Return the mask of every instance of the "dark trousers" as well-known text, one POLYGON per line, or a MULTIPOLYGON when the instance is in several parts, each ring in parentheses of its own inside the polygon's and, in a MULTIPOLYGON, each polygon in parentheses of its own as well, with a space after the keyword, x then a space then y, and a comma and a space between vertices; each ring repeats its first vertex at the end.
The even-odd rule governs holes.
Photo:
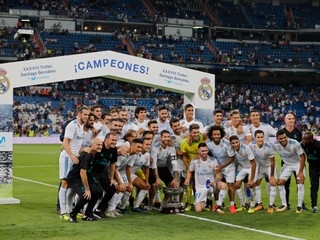
POLYGON ((99 181, 102 187, 105 192, 105 194, 102 199, 97 209, 103 212, 105 212, 108 206, 108 203, 116 191, 116 189, 114 185, 110 186, 110 180, 107 172, 102 172, 99 177, 99 181))
POLYGON ((309 174, 311 186, 310 189, 311 201, 312 207, 317 206, 317 202, 319 186, 320 168, 318 167, 314 167, 309 165, 309 174))
POLYGON ((76 205, 70 214, 72 216, 76 216, 84 206, 88 203, 85 213, 86 216, 91 216, 93 211, 93 209, 97 201, 102 195, 103 190, 102 189, 101 184, 98 182, 93 182, 89 183, 89 186, 91 194, 91 199, 89 200, 84 198, 83 195, 85 191, 81 180, 75 180, 69 182, 69 187, 78 195, 80 199, 78 201, 76 205))

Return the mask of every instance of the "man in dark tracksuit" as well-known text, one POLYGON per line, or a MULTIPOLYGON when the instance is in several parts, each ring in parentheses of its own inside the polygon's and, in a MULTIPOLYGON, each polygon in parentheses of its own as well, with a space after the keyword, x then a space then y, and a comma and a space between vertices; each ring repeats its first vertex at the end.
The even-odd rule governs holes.
POLYGON ((91 147, 85 148, 83 152, 78 156, 79 164, 74 164, 67 177, 68 186, 80 197, 74 208, 70 214, 69 221, 73 223, 77 222, 76 216, 84 206, 88 203, 85 213, 82 219, 87 221, 91 221, 96 220, 93 214, 93 209, 97 201, 102 195, 103 191, 100 183, 93 177, 92 172, 93 160, 96 154, 102 151, 102 142, 99 138, 94 138, 91 143, 91 147))
MULTIPOLYGON (((106 136, 104 141, 103 146, 101 153, 97 154, 95 157, 93 167, 93 174, 100 183, 105 193, 99 205, 95 211, 94 210, 94 215, 100 218, 106 218, 105 212, 109 201, 112 197, 116 191, 115 182, 116 181, 119 183, 121 182, 119 178, 118 174, 115 174, 115 164, 117 160, 117 150, 116 146, 117 140, 117 134, 114 132, 109 132, 106 136)), ((125 185, 121 186, 118 184, 118 187, 125 187, 125 185)))
POLYGON ((307 160, 309 164, 309 174, 311 186, 310 191, 311 189, 311 200, 313 211, 312 209, 313 214, 318 212, 317 201, 319 187, 320 167, 320 142, 316 140, 313 138, 313 134, 310 132, 306 132, 303 136, 302 143, 301 145, 305 152, 307 156, 307 160))

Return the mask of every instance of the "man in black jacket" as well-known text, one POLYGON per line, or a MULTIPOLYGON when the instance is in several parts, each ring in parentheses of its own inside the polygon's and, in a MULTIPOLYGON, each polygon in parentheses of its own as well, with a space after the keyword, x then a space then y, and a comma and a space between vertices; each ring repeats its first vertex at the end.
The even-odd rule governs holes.
POLYGON ((314 139, 313 135, 311 132, 307 132, 303 135, 302 144, 301 144, 307 156, 307 160, 309 164, 309 174, 311 185, 310 189, 311 191, 311 201, 313 210, 311 211, 314 213, 318 213, 317 200, 319 187, 320 167, 320 142, 314 139))

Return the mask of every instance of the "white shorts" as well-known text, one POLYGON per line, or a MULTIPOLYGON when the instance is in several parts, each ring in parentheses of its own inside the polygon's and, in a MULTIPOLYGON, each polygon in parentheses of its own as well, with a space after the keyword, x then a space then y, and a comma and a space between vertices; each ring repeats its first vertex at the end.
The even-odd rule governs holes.
POLYGON ((120 181, 121 179, 123 184, 124 183, 127 187, 128 185, 128 180, 126 174, 127 173, 122 173, 117 171, 118 177, 119 175, 120 181))
MULTIPOLYGON (((263 167, 260 165, 259 164, 257 176, 257 180, 267 177, 269 179, 270 179, 271 171, 271 166, 267 167, 263 167)), ((277 181, 277 169, 275 164, 274 172, 274 176, 277 181)))
POLYGON ((132 183, 138 176, 136 174, 132 173, 131 176, 132 183))
MULTIPOLYGON (((245 179, 247 175, 250 180, 251 176, 251 168, 239 168, 236 174, 236 181, 241 181, 245 179)), ((254 183, 257 179, 257 173, 258 169, 256 169, 254 180, 254 183)))
POLYGON ((194 205, 195 205, 202 202, 206 202, 207 200, 207 195, 212 195, 213 189, 211 186, 209 189, 205 187, 200 187, 202 188, 196 188, 196 192, 194 200, 194 205))
MULTIPOLYGON (((293 172, 296 172, 294 173, 298 174, 300 167, 300 162, 299 164, 293 165, 284 164, 281 169, 280 175, 279 179, 284 179, 286 181, 291 177, 293 172)), ((303 171, 304 177, 305 175, 305 169, 304 167, 303 171)))
MULTIPOLYGON (((127 186, 128 186, 128 182, 129 184, 126 173, 122 174, 124 173, 120 173, 120 174, 119 176, 123 183, 127 186)), ((131 177, 132 183, 138 176, 134 174, 131 174, 131 177)))
POLYGON ((69 172, 72 169, 73 163, 66 151, 65 150, 60 153, 59 162, 59 178, 62 179, 66 179, 69 172))
POLYGON ((234 183, 235 179, 235 165, 236 164, 232 163, 230 164, 223 169, 222 170, 221 172, 227 183, 234 183))

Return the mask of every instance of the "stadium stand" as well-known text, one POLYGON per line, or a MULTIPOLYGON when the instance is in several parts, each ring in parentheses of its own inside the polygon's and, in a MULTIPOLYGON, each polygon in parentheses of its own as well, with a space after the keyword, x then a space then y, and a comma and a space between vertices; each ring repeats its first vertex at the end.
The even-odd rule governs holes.
MULTIPOLYGON (((230 1, 182 0, 175 1, 151 0, 141 0, 137 1, 121 0, 102 1, 100 5, 92 1, 73 0, 67 1, 39 1, 0 1, 0 10, 9 13, 10 9, 49 10, 50 17, 87 20, 100 20, 120 23, 109 33, 77 31, 70 31, 60 28, 44 29, 40 18, 33 17, 37 40, 33 39, 28 44, 29 58, 56 56, 107 50, 111 50, 159 61, 177 64, 193 64, 201 69, 201 64, 215 68, 242 67, 267 67, 271 69, 304 69, 318 71, 320 64, 320 43, 315 32, 305 36, 309 41, 303 41, 304 37, 297 36, 301 33, 286 34, 285 30, 306 28, 313 29, 319 24, 320 8, 309 3, 282 3, 275 5, 263 1, 241 0, 236 4, 230 1), (158 35, 144 31, 143 24, 157 23, 164 27, 170 17, 176 19, 202 20, 209 30, 199 34, 194 29, 192 37, 183 37, 178 33, 165 36, 164 32, 158 35), (244 28, 253 29, 253 32, 244 33, 236 30, 244 28), (285 32, 277 32, 267 35, 269 31, 278 31, 280 28, 285 32), (233 33, 228 32, 229 27, 233 28, 233 33), (129 25, 136 23, 143 25, 129 25)), ((108 87, 104 79, 87 79, 74 83, 66 83, 49 86, 53 89, 50 96, 33 95, 26 89, 15 89, 15 117, 22 129, 31 124, 30 120, 36 116, 39 127, 48 126, 51 133, 59 132, 61 122, 71 117, 76 105, 83 104, 92 105, 98 103, 109 109, 115 106, 124 106, 147 105, 149 118, 154 118, 154 106, 167 103, 172 106, 171 111, 174 115, 182 116, 182 108, 175 103, 181 103, 181 96, 167 93, 159 90, 153 92, 148 88, 140 87, 139 91, 132 85, 108 80, 108 87), (39 105, 36 109, 30 109, 31 96, 39 105), (46 114, 46 108, 55 113, 46 114), (20 116, 25 115, 29 116, 21 121, 20 116), (105 89, 98 93, 96 89, 105 89)), ((299 119, 298 124, 305 129, 317 128, 319 121, 319 113, 320 103, 318 98, 319 88, 312 86, 292 86, 284 92, 282 85, 259 84, 228 84, 218 81, 216 92, 216 106, 228 110, 239 107, 245 121, 251 106, 255 106, 263 112, 263 120, 279 128, 283 123, 283 116, 290 111, 294 112, 299 119), (283 92, 281 98, 271 93, 283 92)), ((16 56, 21 50, 20 42, 12 38, 17 28, 1 27, 0 56, 16 56)), ((179 23, 175 27, 185 27, 179 23)))
MULTIPOLYGON (((178 94, 170 94, 161 90, 156 90, 145 87, 136 88, 133 84, 119 82, 114 80, 98 78, 78 81, 72 81, 61 84, 47 85, 53 88, 50 96, 42 96, 37 93, 30 93, 27 88, 14 89, 14 118, 20 127, 22 136, 34 123, 41 129, 46 125, 49 129, 50 134, 61 132, 61 124, 68 119, 72 118, 77 105, 85 104, 90 105, 101 104, 105 111, 115 108, 130 106, 146 106, 147 110, 147 116, 151 119, 156 118, 156 106, 165 104, 169 108, 171 116, 177 116, 182 117, 182 96, 178 94), (94 92, 100 93, 101 98, 94 92), (102 93, 98 89, 105 89, 102 93), (109 91, 112 89, 116 91, 109 91)), ((284 124, 284 115, 291 112, 296 115, 298 120, 297 124, 302 128, 319 132, 320 110, 320 87, 305 87, 291 86, 285 89, 282 85, 252 84, 230 84, 220 83, 216 85, 216 107, 221 108, 227 111, 234 109, 239 109, 242 114, 243 121, 248 123, 250 110, 257 107, 262 113, 262 120, 269 123, 274 127, 278 128, 284 124), (279 97, 278 93, 282 93, 279 97)))

